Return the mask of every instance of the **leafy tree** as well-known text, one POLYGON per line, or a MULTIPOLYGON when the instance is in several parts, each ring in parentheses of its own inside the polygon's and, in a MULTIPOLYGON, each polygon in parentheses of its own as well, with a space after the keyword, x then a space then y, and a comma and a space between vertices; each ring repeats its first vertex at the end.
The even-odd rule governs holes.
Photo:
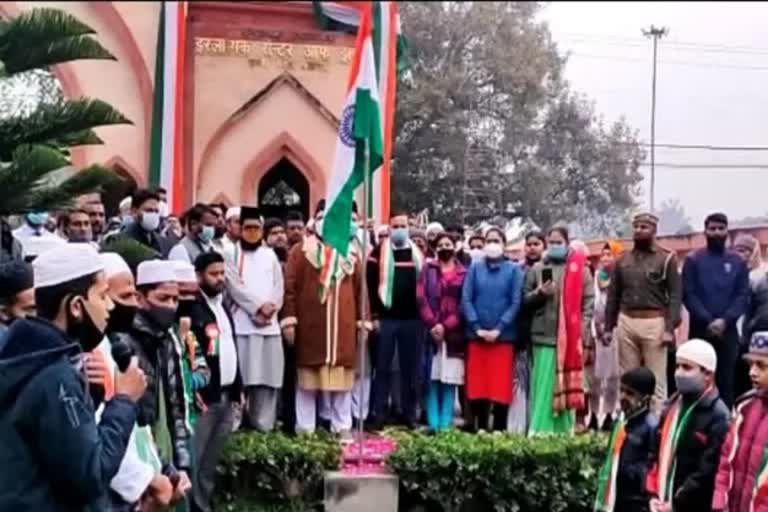
POLYGON ((659 220, 658 232, 663 235, 670 234, 685 234, 692 233, 694 230, 682 204, 677 199, 664 201, 661 205, 657 213, 659 220))
MULTIPOLYGON (((20 109, 0 118, 0 215, 16 214, 32 211, 50 211, 71 205, 78 196, 95 190, 118 179, 112 171, 99 165, 93 165, 62 179, 61 170, 71 167, 69 147, 103 142, 92 129, 99 126, 131 123, 122 114, 106 103, 96 99, 81 98, 38 103, 28 110, 20 109)), ((116 59, 93 38, 94 31, 71 15, 55 9, 38 8, 11 19, 0 19, 0 80, 19 80, 29 74, 38 73, 53 65, 81 59, 116 59)))
POLYGON ((498 215, 528 218, 543 226, 576 220, 583 210, 597 216, 612 215, 612 210, 632 209, 641 177, 637 167, 644 157, 635 134, 623 120, 605 127, 587 100, 573 92, 562 75, 565 62, 551 38, 547 25, 535 20, 541 6, 535 2, 403 2, 402 9, 403 24, 409 43, 410 72, 399 89, 393 181, 394 202, 415 212, 429 207, 431 218, 470 224, 498 215))

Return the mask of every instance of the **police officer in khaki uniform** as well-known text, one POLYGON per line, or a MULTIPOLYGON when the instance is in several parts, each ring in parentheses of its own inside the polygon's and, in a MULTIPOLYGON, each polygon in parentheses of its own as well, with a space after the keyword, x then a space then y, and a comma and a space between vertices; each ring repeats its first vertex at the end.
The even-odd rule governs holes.
POLYGON ((667 361, 667 346, 674 343, 674 330, 679 323, 682 294, 682 285, 675 254, 657 245, 655 238, 659 219, 651 213, 640 213, 633 218, 633 233, 634 245, 632 250, 623 254, 616 263, 608 293, 606 309, 606 335, 619 346, 619 360, 622 373, 641 366, 649 368, 656 376, 656 387, 654 397, 654 405, 657 411, 667 397, 666 373, 667 361))

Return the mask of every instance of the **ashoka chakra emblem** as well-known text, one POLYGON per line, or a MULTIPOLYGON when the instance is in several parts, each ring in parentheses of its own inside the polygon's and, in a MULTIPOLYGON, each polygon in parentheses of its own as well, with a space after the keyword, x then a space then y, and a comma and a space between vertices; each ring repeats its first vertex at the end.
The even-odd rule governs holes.
POLYGON ((343 144, 349 147, 355 147, 355 142, 353 134, 353 129, 355 109, 355 105, 351 104, 345 108, 342 114, 340 130, 340 137, 343 144))

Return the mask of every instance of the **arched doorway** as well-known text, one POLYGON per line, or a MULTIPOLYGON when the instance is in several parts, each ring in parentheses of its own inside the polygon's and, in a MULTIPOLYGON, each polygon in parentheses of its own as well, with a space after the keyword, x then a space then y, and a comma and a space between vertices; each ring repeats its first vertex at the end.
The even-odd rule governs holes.
POLYGON ((102 193, 102 201, 105 207, 105 212, 108 219, 117 215, 120 201, 134 192, 138 186, 132 175, 118 164, 114 164, 111 169, 122 179, 105 187, 102 193))
POLYGON ((309 200, 310 196, 309 183, 303 173, 298 169, 286 158, 281 158, 264 176, 260 181, 258 187, 258 204, 265 218, 271 217, 284 218, 288 210, 299 210, 307 219, 309 214, 309 200))

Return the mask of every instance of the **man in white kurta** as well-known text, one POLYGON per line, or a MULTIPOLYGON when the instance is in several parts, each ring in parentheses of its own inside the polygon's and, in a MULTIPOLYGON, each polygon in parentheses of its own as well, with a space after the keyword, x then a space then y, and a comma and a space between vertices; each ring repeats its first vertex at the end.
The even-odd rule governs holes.
POLYGON ((284 359, 281 332, 276 313, 282 308, 284 290, 283 275, 280 263, 274 251, 262 243, 263 221, 257 208, 241 207, 242 238, 225 256, 228 291, 234 303, 232 309, 241 373, 246 397, 247 417, 251 426, 263 432, 271 431, 275 427, 278 393, 283 383, 284 359))

